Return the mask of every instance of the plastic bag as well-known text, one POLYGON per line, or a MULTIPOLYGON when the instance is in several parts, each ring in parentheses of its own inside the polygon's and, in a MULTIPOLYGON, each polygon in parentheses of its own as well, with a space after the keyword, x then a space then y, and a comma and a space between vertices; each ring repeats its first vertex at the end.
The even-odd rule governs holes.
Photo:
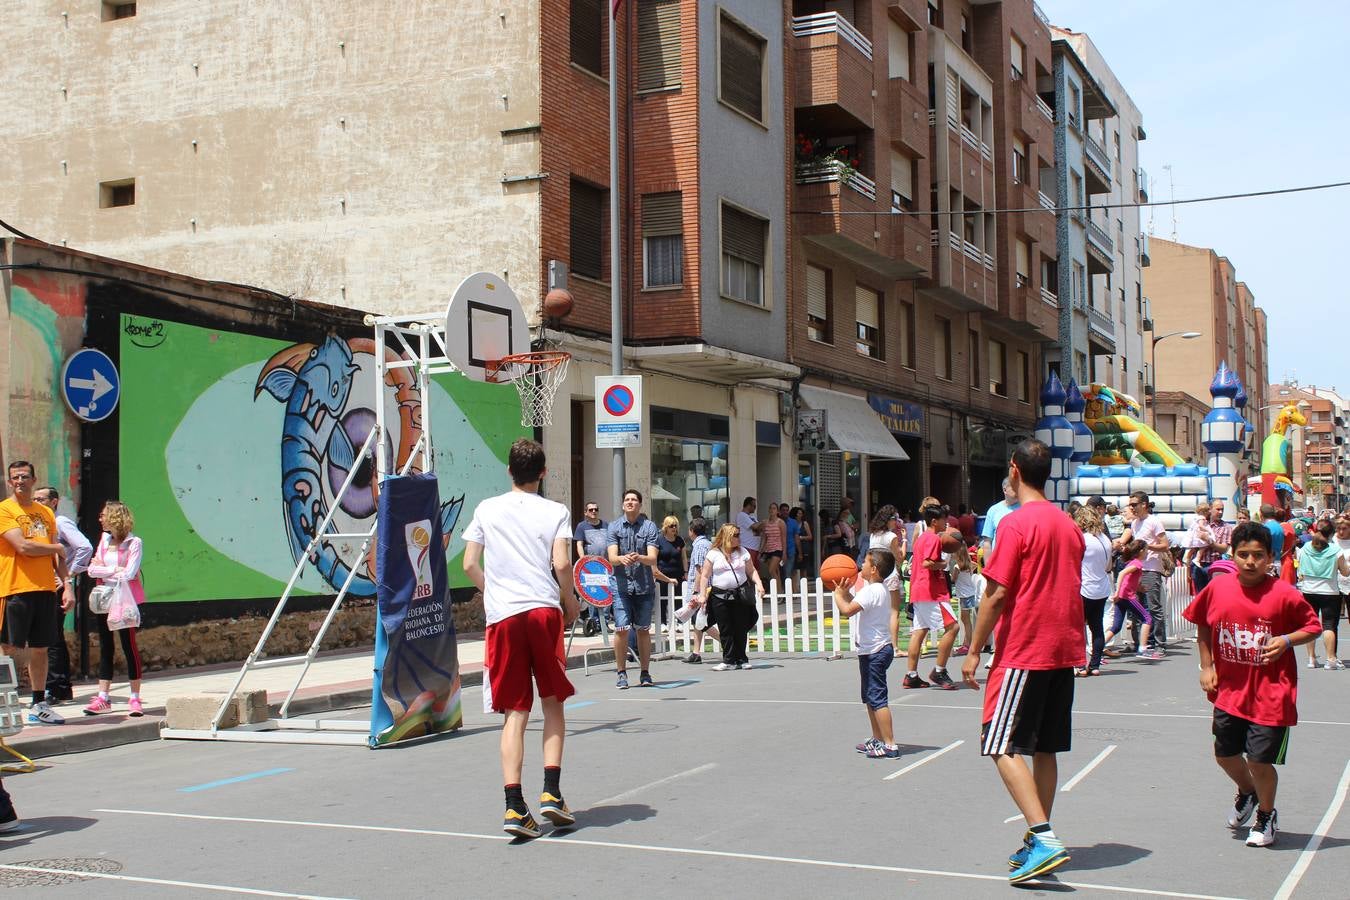
POLYGON ((118 630, 139 627, 141 623, 141 615, 130 587, 124 579, 118 582, 117 592, 109 607, 107 625, 110 630, 118 630))

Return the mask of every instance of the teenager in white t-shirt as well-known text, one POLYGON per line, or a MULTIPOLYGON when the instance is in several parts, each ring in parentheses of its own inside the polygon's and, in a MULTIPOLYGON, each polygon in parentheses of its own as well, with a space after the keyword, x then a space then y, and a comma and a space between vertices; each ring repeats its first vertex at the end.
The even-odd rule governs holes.
POLYGON ((508 461, 512 490, 480 502, 465 533, 464 571, 482 594, 487 625, 485 667, 494 709, 505 714, 500 749, 506 804, 503 831, 521 837, 538 837, 541 832, 524 799, 521 786, 525 730, 533 704, 533 683, 537 684, 543 710, 544 789, 540 796, 541 814, 558 827, 575 824, 559 787, 565 730, 563 702, 576 691, 567 677, 562 641, 563 629, 579 616, 571 580, 569 512, 563 505, 540 497, 538 491, 546 470, 544 450, 537 442, 522 438, 512 445, 508 461))

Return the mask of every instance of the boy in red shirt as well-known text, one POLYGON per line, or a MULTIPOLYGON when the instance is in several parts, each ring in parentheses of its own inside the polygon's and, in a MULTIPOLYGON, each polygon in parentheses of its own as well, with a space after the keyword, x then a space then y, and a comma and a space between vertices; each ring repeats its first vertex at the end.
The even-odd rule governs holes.
POLYGON ((1265 847, 1275 843, 1277 828, 1275 802, 1278 777, 1275 767, 1285 762, 1290 727, 1297 725, 1297 665, 1293 647, 1311 642, 1322 631, 1318 614, 1295 588, 1269 574, 1273 540, 1266 527, 1242 522, 1233 529, 1231 544, 1238 571, 1236 577, 1215 577, 1182 614, 1197 625, 1201 686, 1214 705, 1212 729, 1216 762, 1237 786, 1237 795, 1226 824, 1233 830, 1244 826, 1255 810, 1256 818, 1246 842, 1248 846, 1265 847))
POLYGON ((931 630, 942 629, 936 664, 930 678, 931 684, 945 690, 956 690, 957 686, 945 670, 957 636, 957 621, 951 611, 950 593, 942 552, 954 552, 962 543, 960 532, 947 528, 949 509, 945 506, 930 503, 920 510, 926 526, 925 530, 915 538, 912 554, 909 598, 913 608, 913 619, 908 651, 908 670, 903 682, 903 688, 925 688, 931 686, 917 674, 918 663, 927 634, 931 630))
POLYGON ((966 683, 975 689, 981 651, 997 626, 995 659, 986 687, 980 753, 993 759, 1001 779, 1028 826, 1022 847, 1009 858, 1010 880, 1015 885, 1057 868, 1070 859, 1062 841, 1056 837, 1049 820, 1057 786, 1057 753, 1070 750, 1075 670, 1085 665, 1084 608, 1080 593, 1084 544, 1078 527, 1058 506, 1047 501, 1043 491, 1053 463, 1047 444, 1030 438, 1018 446, 1009 465, 1009 484, 1020 505, 1000 521, 994 553, 984 571, 986 585, 963 674, 966 683), (1022 757, 1032 757, 1031 768, 1022 757))

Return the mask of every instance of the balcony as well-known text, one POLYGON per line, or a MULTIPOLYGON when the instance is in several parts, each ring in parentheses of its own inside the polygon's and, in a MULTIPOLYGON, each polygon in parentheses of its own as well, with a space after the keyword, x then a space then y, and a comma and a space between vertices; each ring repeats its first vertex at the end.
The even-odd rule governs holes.
POLYGON ((1087 242, 1090 263, 1096 262, 1097 266, 1090 265, 1089 269, 1094 274, 1102 274, 1113 271, 1114 267, 1113 248, 1113 242, 1108 232, 1089 218, 1086 222, 1087 242))
POLYGON ((795 49, 797 128, 815 131, 844 131, 873 127, 874 103, 874 73, 872 44, 844 17, 835 11, 792 18, 795 49))
POLYGON ((983 252, 975 243, 966 241, 962 235, 954 232, 941 233, 934 229, 929 236, 933 256, 930 275, 925 289, 961 311, 992 311, 998 308, 997 285, 995 279, 995 262, 993 257, 983 252))
POLYGON ((1042 26, 1046 28, 1048 33, 1051 26, 1049 19, 1038 3, 1033 2, 1033 12, 1036 19, 1040 22, 1042 26))
POLYGON ((1086 183, 1088 194, 1096 194, 1109 193, 1111 189, 1112 167, 1112 161, 1106 150, 1093 138, 1089 134, 1084 134, 1084 151, 1086 183))
POLYGON ((1150 236, 1144 233, 1139 236, 1138 249, 1139 247, 1139 265, 1142 267, 1147 267, 1151 265, 1151 261, 1149 253, 1149 246, 1150 236))
POLYGON ((1053 124, 1054 120, 1054 110, 1038 95, 1035 102, 1037 109, 1046 120, 1053 124))
POLYGON ((1055 212, 1056 208, 1056 204, 1054 200, 1043 192, 1038 190, 1037 193, 1037 199, 1041 207, 1051 212, 1055 212))
POLYGON ((1139 202, 1149 202, 1149 177, 1146 171, 1141 167, 1135 170, 1138 187, 1139 202))
MULTIPOLYGON (((901 221, 911 218, 883 214, 876 196, 876 184, 872 179, 852 168, 835 163, 797 166, 794 208, 811 214, 796 216, 793 223, 804 239, 835 252, 855 263, 890 278, 899 279, 912 278, 922 273, 924 268, 913 253, 896 258, 891 230, 900 226, 901 221)), ((884 209, 891 209, 888 199, 884 209)))
POLYGON ((929 130, 931 126, 926 95, 910 81, 899 78, 889 79, 889 106, 892 126, 891 131, 891 140, 902 145, 914 156, 926 157, 930 151, 929 130))
POLYGON ((1102 349, 1102 355, 1115 353, 1115 329, 1113 320, 1109 314, 1089 304, 1086 309, 1087 313, 1091 343, 1102 349))

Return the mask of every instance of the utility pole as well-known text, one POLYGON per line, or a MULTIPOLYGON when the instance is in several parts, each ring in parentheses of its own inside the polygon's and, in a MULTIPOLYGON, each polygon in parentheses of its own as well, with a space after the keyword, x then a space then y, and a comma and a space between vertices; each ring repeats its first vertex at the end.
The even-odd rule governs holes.
MULTIPOLYGON (((622 267, 620 217, 621 206, 617 100, 619 78, 617 54, 618 17, 623 6, 621 2, 613 2, 611 6, 608 55, 609 65, 610 206, 611 318, 611 376, 623 376, 623 340, 622 267)), ((616 446, 613 450, 612 469, 614 503, 620 505, 625 487, 625 449, 616 446)))

